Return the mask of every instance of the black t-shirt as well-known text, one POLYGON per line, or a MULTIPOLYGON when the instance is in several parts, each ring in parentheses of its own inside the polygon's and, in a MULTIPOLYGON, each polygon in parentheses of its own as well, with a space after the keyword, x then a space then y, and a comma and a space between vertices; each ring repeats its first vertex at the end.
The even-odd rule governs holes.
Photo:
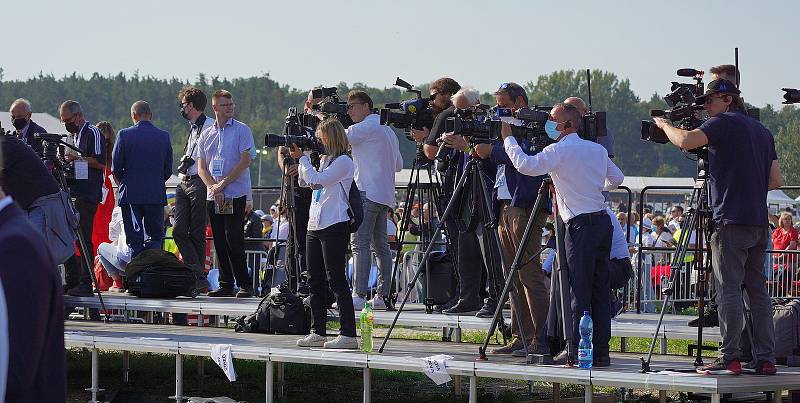
MULTIPOLYGON (((102 200, 103 170, 98 168, 88 167, 88 179, 79 180, 75 179, 69 180, 68 184, 70 188, 70 195, 75 198, 94 203, 98 203, 102 200)), ((105 153, 104 151, 105 145, 102 134, 96 126, 92 125, 86 122, 79 132, 79 137, 76 142, 77 146, 82 152, 82 157, 93 157, 101 164, 106 164, 105 153)))
POLYGON ((436 146, 438 146, 437 139, 444 133, 445 127, 445 123, 447 118, 455 116, 455 106, 451 106, 438 114, 434 120, 433 126, 430 131, 429 137, 425 140, 425 144, 436 146))
POLYGON ((759 122, 742 112, 734 111, 724 113, 709 119, 698 128, 708 136, 709 146, 709 180, 711 199, 714 214, 713 218, 716 223, 766 226, 768 222, 767 198, 769 175, 772 163, 777 157, 772 133, 759 122))
POLYGON ((18 138, 9 136, 0 136, 2 143, 3 160, 2 173, 4 190, 11 196, 22 209, 27 210, 37 198, 59 192, 59 185, 36 153, 28 145, 18 138))

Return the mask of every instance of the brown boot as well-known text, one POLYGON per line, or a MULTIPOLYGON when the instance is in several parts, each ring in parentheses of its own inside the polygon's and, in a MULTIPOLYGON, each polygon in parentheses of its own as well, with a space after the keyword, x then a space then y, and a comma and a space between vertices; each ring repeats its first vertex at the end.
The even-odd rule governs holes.
POLYGON ((523 348, 523 344, 521 339, 514 337, 510 343, 504 346, 495 348, 491 350, 491 354, 510 354, 514 351, 523 348))

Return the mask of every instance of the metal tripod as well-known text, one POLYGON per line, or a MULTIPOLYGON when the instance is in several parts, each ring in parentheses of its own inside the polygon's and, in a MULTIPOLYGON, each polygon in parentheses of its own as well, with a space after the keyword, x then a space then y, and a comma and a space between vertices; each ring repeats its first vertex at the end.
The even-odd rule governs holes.
MULTIPOLYGON (((418 280, 423 270, 427 265, 428 260, 438 237, 441 233, 443 224, 450 216, 453 212, 461 198, 461 196, 468 178, 473 178, 473 184, 478 186, 482 196, 477 202, 482 205, 480 213, 485 216, 486 211, 491 212, 490 204, 486 204, 488 197, 483 190, 485 182, 480 172, 479 165, 481 161, 478 157, 471 157, 468 162, 464 170, 443 213, 432 237, 428 244, 421 260, 421 264, 417 269, 413 278, 407 285, 408 289, 414 286, 418 280)), ((386 344, 409 297, 409 293, 405 293, 405 295, 390 326, 378 352, 383 352, 386 344)), ((499 253, 499 240, 494 236, 495 245, 488 245, 489 253, 499 253)), ((490 274, 489 281, 492 286, 496 286, 496 282, 491 276, 496 268, 486 267, 490 274)), ((502 331, 505 344, 506 332, 502 331)), ((494 220, 484 220, 484 223, 490 223, 494 220)), ((504 322, 502 327, 505 328, 504 322)))

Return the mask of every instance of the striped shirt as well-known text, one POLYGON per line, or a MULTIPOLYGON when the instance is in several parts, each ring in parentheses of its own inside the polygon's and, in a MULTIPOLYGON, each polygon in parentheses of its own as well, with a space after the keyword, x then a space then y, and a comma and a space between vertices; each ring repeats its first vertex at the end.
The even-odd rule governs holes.
MULTIPOLYGON (((81 129, 77 133, 70 136, 72 141, 81 151, 83 158, 91 157, 96 159, 99 164, 106 164, 104 149, 105 145, 102 134, 96 126, 85 122, 81 129)), ((95 168, 89 167, 88 172, 88 179, 84 180, 77 180, 73 179, 69 181, 70 192, 70 196, 90 202, 99 203, 102 197, 103 175, 103 170, 95 168)))

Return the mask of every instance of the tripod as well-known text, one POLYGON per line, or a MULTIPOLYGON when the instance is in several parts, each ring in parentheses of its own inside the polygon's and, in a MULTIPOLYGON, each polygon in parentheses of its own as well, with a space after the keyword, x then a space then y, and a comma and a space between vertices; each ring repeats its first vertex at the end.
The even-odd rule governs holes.
MULTIPOLYGON (((426 267, 429 257, 438 237, 442 230, 443 223, 450 217, 461 198, 467 179, 471 178, 473 186, 478 186, 476 190, 479 194, 473 193, 473 197, 481 196, 477 201, 481 206, 479 214, 484 218, 484 223, 493 223, 490 200, 485 191, 485 180, 481 174, 479 164, 483 161, 476 156, 471 156, 461 176, 443 213, 432 237, 428 244, 421 260, 421 264, 417 269, 413 278, 407 285, 408 289, 414 286, 420 277, 422 270, 426 267)), ((386 344, 409 297, 409 293, 406 293, 378 352, 383 352, 386 344)), ((495 235, 493 245, 487 245, 490 263, 494 262, 492 253, 499 253, 499 240, 495 235)), ((494 288, 497 284, 493 279, 495 267, 486 267, 489 274, 489 281, 494 288)), ((504 345, 506 341, 505 323, 502 324, 504 345)))
MULTIPOLYGON (((391 274, 390 290, 395 290, 395 281, 402 256, 402 250, 406 243, 405 238, 407 231, 406 224, 410 223, 412 207, 415 200, 419 200, 419 205, 424 207, 427 200, 435 206, 439 206, 440 198, 440 185, 434 181, 435 177, 431 171, 431 163, 422 163, 418 157, 414 159, 404 201, 405 209, 399 222, 404 225, 398 226, 398 248, 391 274), (420 183, 420 177, 422 170, 427 171, 428 183, 420 183)), ((425 295, 423 299, 426 313, 432 313, 435 302, 430 296, 430 270, 425 270, 425 295)), ((420 245, 426 245, 431 241, 428 237, 430 232, 431 226, 430 220, 425 220, 421 211, 420 222, 421 236, 420 245)), ((450 234, 446 234, 447 244, 447 249, 451 251, 451 241, 450 234)), ((418 147, 417 157, 422 154, 422 143, 418 147)), ((395 310, 393 304, 389 304, 386 310, 395 310)), ((411 291, 410 287, 405 290, 407 295, 411 291)), ((432 238, 437 240, 437 235, 432 238)))
MULTIPOLYGON (((280 210, 285 207, 287 212, 286 216, 289 223, 289 233, 286 240, 285 249, 285 262, 284 266, 286 271, 288 288, 296 293, 300 291, 300 282, 302 267, 298 250, 298 243, 296 211, 297 207, 295 203, 296 192, 299 190, 295 183, 295 179, 288 173, 289 166, 295 163, 291 157, 284 157, 283 162, 280 196, 278 204, 279 214, 276 224, 278 230, 274 232, 279 235, 281 223, 281 215, 280 210), (292 278, 296 279, 292 285, 292 278)), ((276 236, 275 244, 279 249, 279 241, 276 236)))
MULTIPOLYGON (((64 164, 57 154, 57 150, 59 146, 67 147, 81 154, 81 150, 61 140, 61 135, 45 133, 43 134, 35 134, 34 137, 43 141, 44 153, 42 159, 45 165, 51 172, 58 183, 61 190, 68 193, 69 191, 64 170, 64 164)), ((84 263, 94 285, 94 291, 97 295, 104 315, 104 322, 108 323, 109 317, 93 268, 93 263, 90 259, 86 242, 79 227, 72 229, 78 241, 78 246, 84 263)), ((72 203, 71 199, 67 198, 70 204, 70 208, 75 212, 75 207, 72 203)))
MULTIPOLYGON (((538 258, 547 247, 541 247, 539 251, 525 261, 521 262, 525 250, 530 240, 534 222, 537 214, 548 201, 552 202, 551 194, 553 190, 552 179, 546 177, 542 182, 535 202, 519 245, 515 252, 515 256, 505 280, 503 291, 499 298, 499 303, 493 315, 487 336, 479 350, 479 360, 487 360, 486 352, 490 338, 502 317, 502 308, 506 299, 509 295, 514 277, 518 275, 519 270, 533 260, 538 258)), ((566 318, 566 310, 562 308, 569 303, 567 299, 569 295, 567 273, 562 264, 560 253, 559 226, 555 226, 555 237, 557 245, 555 254, 558 268, 558 280, 562 318, 563 330, 566 339, 573 333, 567 328, 572 321, 566 318)), ((528 351, 527 341, 520 321, 518 321, 520 335, 525 351, 528 351)), ((514 287, 514 291, 511 295, 512 306, 518 306, 519 290, 514 287)), ((568 340, 567 345, 568 357, 573 357, 572 344, 568 340)), ((527 363, 532 363, 532 358, 530 353, 527 359, 527 363)), ((554 287, 553 292, 557 291, 554 287)))
MULTIPOLYGON (((710 235, 712 231, 711 220, 710 195, 708 189, 706 161, 700 156, 698 162, 698 177, 695 183, 684 222, 687 223, 681 233, 670 264, 670 277, 666 287, 661 289, 664 296, 658 321, 648 351, 647 357, 640 358, 643 373, 651 371, 650 365, 654 349, 667 307, 674 292, 675 280, 683 265, 685 256, 689 248, 692 232, 696 233, 697 245, 704 245, 696 250, 696 256, 698 275, 696 294, 698 298, 698 318, 702 318, 704 314, 708 279, 708 274, 711 268, 710 235)), ((694 363, 695 368, 703 365, 702 353, 703 325, 702 320, 699 320, 697 334, 697 350, 694 363)))

